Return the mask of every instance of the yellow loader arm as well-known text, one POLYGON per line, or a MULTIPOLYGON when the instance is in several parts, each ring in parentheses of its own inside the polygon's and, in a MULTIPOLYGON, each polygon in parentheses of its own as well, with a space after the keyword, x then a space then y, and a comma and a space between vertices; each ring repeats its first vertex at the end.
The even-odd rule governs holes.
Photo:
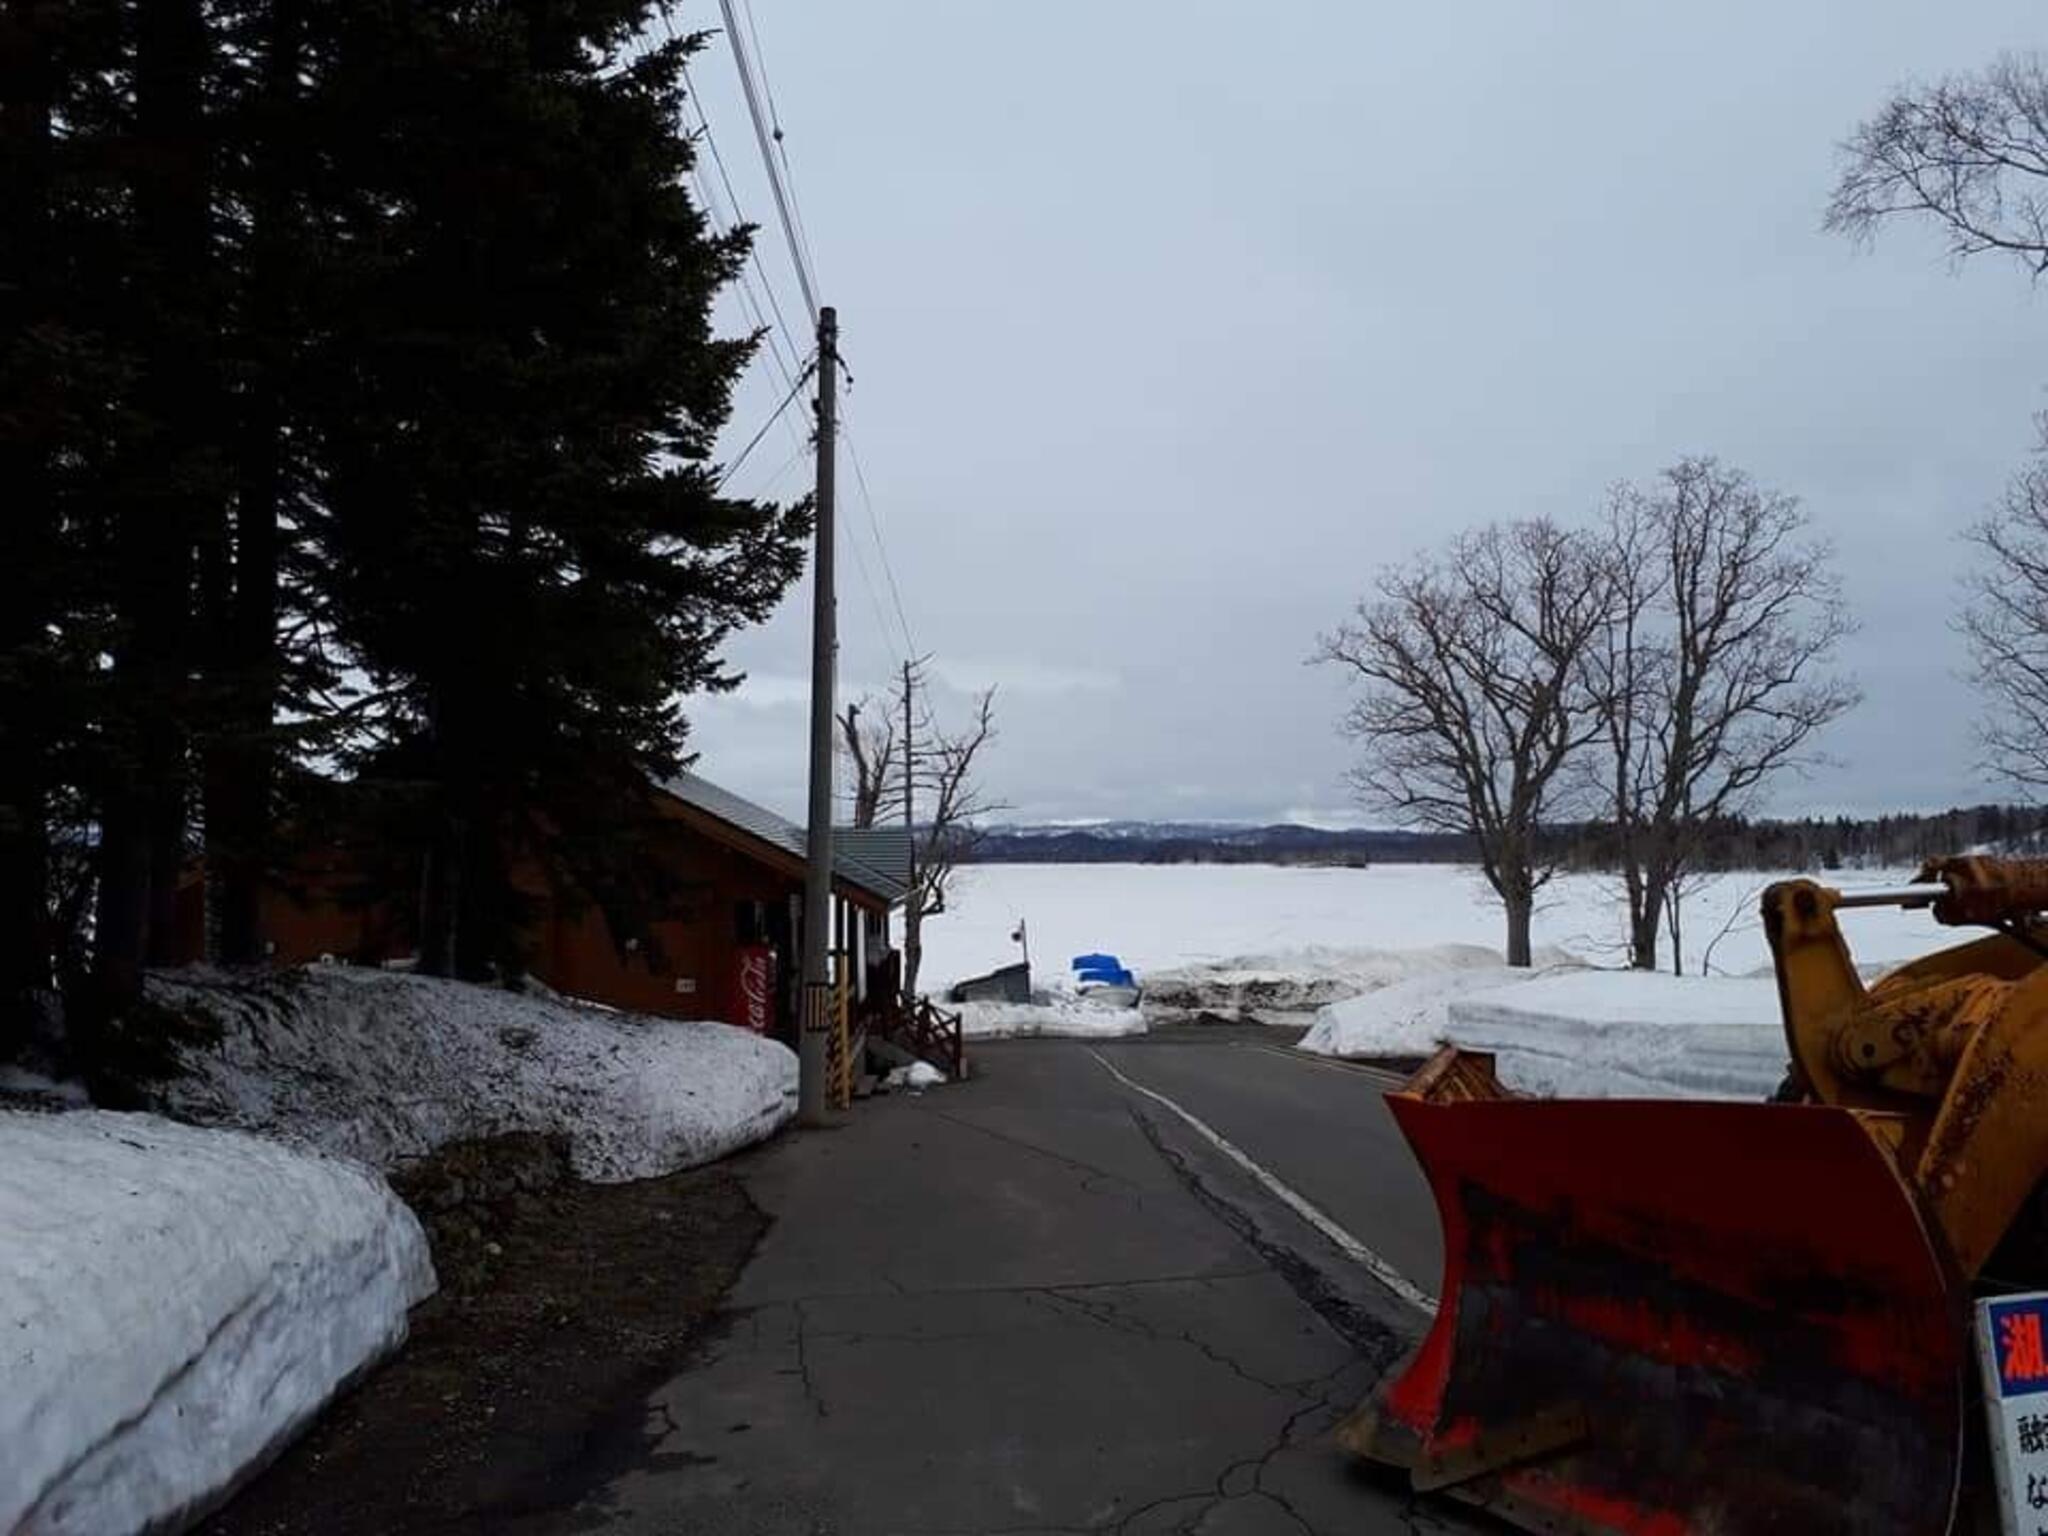
POLYGON ((1892 1148, 1902 1176, 1915 1189, 1965 1277, 1979 1273, 2048 1168, 2048 953, 2036 917, 2048 907, 2048 861, 1968 857, 1932 861, 1914 885, 1897 890, 1845 894, 1805 879, 1778 883, 1765 892, 1762 912, 1777 972, 1795 1097, 1870 1112, 1867 1129, 1892 1148), (1852 962, 1836 916, 1842 909, 1880 905, 1927 908, 1942 924, 1995 926, 1999 934, 1924 957, 1866 987, 1852 962))

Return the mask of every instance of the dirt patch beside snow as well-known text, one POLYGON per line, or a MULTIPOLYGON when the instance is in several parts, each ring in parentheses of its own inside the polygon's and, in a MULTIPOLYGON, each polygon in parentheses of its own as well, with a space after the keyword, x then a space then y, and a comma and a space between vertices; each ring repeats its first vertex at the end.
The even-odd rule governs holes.
POLYGON ((582 1498, 643 1458, 653 1439, 645 1401, 684 1367, 768 1223, 730 1172, 716 1166, 634 1183, 595 1185, 570 1180, 561 1142, 526 1135, 459 1144, 395 1176, 428 1227, 445 1290, 416 1309, 406 1350, 337 1403, 285 1456, 200 1529, 209 1536, 402 1536, 408 1533, 533 1533, 563 1529, 582 1498))

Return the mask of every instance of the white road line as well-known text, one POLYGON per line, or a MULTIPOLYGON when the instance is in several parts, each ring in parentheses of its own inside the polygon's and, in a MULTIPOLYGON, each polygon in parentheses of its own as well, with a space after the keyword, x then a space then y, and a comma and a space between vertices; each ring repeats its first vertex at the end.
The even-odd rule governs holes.
POLYGON ((1167 1096, 1129 1078, 1092 1047, 1088 1052, 1116 1081, 1169 1109, 1268 1191, 1369 1272, 1373 1278, 1405 1302, 1427 1313, 1435 1312, 1437 1299, 1413 1284, 1395 1268, 1312 1203, 1248 1155, 1211 1126, 1167 1096))

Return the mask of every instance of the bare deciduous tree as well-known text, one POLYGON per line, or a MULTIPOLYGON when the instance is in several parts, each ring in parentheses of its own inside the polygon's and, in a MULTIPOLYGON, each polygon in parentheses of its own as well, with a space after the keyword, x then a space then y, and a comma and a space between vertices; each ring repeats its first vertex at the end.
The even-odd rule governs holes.
MULTIPOLYGON (((943 730, 926 715, 909 753, 913 799, 915 863, 911 889, 906 899, 903 980, 906 997, 915 997, 922 955, 922 926, 927 919, 945 912, 956 869, 970 856, 983 835, 984 819, 1004 807, 984 795, 975 776, 983 751, 996 737, 993 713, 994 687, 976 695, 968 725, 959 731, 943 730)), ((900 776, 883 802, 901 813, 900 776)))
POLYGON ((857 828, 869 828, 876 824, 888 776, 896 756, 895 712, 886 708, 876 712, 867 695, 848 704, 838 718, 840 755, 852 770, 850 824, 857 828))
POLYGON ((1800 764, 1814 734, 1852 706, 1859 694, 1847 681, 1821 673, 1835 646, 1850 628, 1825 543, 1807 538, 1808 522, 1795 498, 1758 488, 1744 473, 1709 458, 1690 458, 1667 470, 1651 495, 1623 486, 1611 495, 1606 557, 1611 571, 1612 615, 1586 653, 1587 682, 1604 721, 1606 794, 1628 906, 1631 961, 1639 969, 1655 969, 1660 931, 1668 929, 1674 972, 1683 972, 1678 911, 1687 876, 1711 822, 1747 811, 1770 778, 1800 764))
POLYGON ((1998 508, 1967 535, 1986 558, 1966 579, 1969 600, 1959 622, 1977 667, 1978 685, 1989 695, 1990 707, 1979 726, 1990 768, 2035 793, 2048 789, 2048 415, 2041 419, 2041 456, 2015 476, 1998 508))
POLYGON ((1903 215, 1928 216, 1942 225, 1958 260, 1989 251, 2010 254, 2038 278, 2048 273, 2048 68, 2038 54, 2003 55, 1979 75, 1953 77, 1933 86, 1904 88, 1843 145, 1844 166, 1826 215, 1827 227, 1861 238, 1870 238, 1882 222, 1903 215))
POLYGON ((1382 574, 1376 599, 1361 604, 1354 619, 1322 638, 1315 660, 1348 667, 1363 690, 1343 724, 1365 754, 1351 778, 1361 801, 1410 825, 1470 835, 1483 873, 1506 910, 1508 962, 1519 967, 1531 964, 1530 926, 1537 895, 1554 870, 1539 841, 1545 818, 1556 813, 1561 769, 1600 729, 1579 659, 1610 618, 1609 574, 1592 540, 1543 520, 1490 526, 1457 539, 1442 559, 1423 559, 1382 574))
POLYGON ((974 696, 967 726, 955 732, 938 725, 931 710, 925 663, 914 661, 879 710, 864 697, 838 717, 841 754, 853 769, 852 825, 860 828, 888 824, 905 817, 906 783, 911 795, 913 878, 906 897, 902 983, 906 997, 914 997, 922 953, 923 922, 945 911, 955 871, 981 841, 983 819, 1005 808, 985 795, 975 777, 986 747, 996 738, 992 687, 974 696), (913 721, 907 746, 898 732, 898 721, 913 721))

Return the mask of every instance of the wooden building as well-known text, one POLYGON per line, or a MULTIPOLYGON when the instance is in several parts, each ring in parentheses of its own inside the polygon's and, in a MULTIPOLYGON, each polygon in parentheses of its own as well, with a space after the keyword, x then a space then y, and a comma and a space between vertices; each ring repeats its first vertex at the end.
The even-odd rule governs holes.
MULTIPOLYGON (((644 937, 619 938, 594 903, 563 909, 545 898, 543 881, 521 882, 542 899, 527 945, 530 973, 558 992, 637 1012, 742 1023, 794 1040, 799 1007, 805 830, 696 774, 686 773, 651 789, 662 826, 658 846, 666 894, 644 937)), ((338 842, 309 850, 264 898, 263 923, 274 963, 295 964, 321 959, 376 965, 402 962, 415 951, 410 901, 370 892, 417 889, 403 874, 370 878, 365 850, 338 842)), ((900 968, 891 936, 891 914, 907 894, 910 834, 899 827, 837 833, 833 890, 834 948, 841 956, 855 1015, 894 1008, 900 968)), ((194 878, 181 923, 192 959, 204 954, 203 878, 194 878)))

